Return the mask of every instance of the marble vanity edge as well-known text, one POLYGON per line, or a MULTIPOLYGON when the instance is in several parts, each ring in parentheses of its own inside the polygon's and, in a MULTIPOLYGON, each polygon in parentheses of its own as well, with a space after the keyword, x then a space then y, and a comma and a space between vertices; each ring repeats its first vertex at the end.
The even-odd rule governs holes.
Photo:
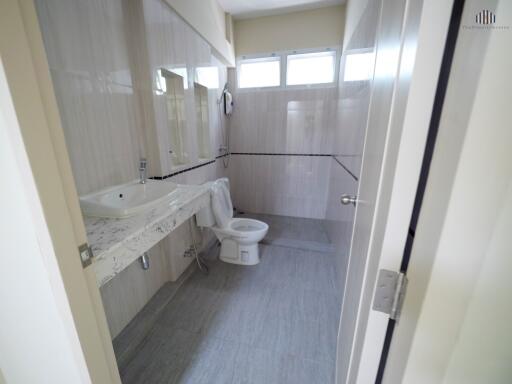
POLYGON ((205 187, 202 191, 198 192, 197 195, 192 197, 177 209, 171 211, 166 215, 161 216, 143 227, 137 232, 124 239, 107 250, 100 253, 94 259, 93 266, 95 271, 98 287, 104 285, 132 263, 145 252, 155 245, 169 234, 177 227, 182 224, 196 213, 202 208, 210 204, 210 195, 209 188, 205 187))

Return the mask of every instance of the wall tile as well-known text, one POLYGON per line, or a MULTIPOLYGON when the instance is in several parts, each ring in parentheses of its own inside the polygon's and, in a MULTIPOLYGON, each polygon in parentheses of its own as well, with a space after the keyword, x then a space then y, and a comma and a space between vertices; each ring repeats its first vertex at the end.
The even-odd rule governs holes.
POLYGON ((63 3, 59 1, 50 0, 36 2, 55 90, 78 192, 84 194, 113 185, 123 183, 138 178, 138 160, 144 153, 144 147, 138 125, 140 119, 132 87, 126 44, 123 33, 123 24, 121 6, 121 0, 108 1, 98 0, 87 3, 76 0, 63 3))
MULTIPOLYGON (((332 154, 332 144, 337 128, 337 87, 330 86, 317 88, 296 88, 263 90, 236 90, 234 97, 235 107, 230 123, 230 133, 231 151, 237 153, 332 154)), ((233 168, 229 170, 234 185, 232 189, 236 205, 241 209, 257 213, 280 214, 301 217, 324 218, 325 214, 328 184, 328 170, 331 164, 331 157, 240 156, 235 156, 233 168)), ((235 71, 230 70, 230 84, 236 84, 235 71)))
POLYGON ((237 209, 248 212, 264 213, 299 217, 324 218, 326 205, 328 179, 331 157, 274 156, 233 155, 233 162, 228 169, 231 182, 232 198, 237 209))
MULTIPOLYGON (((188 142, 192 154, 190 166, 197 164, 197 152, 193 84, 195 68, 199 66, 218 66, 221 86, 227 81, 227 69, 212 54, 208 44, 161 0, 99 0, 81 1, 35 0, 69 154, 78 192, 84 194, 133 180, 138 178, 138 162, 141 157, 149 157, 158 163, 159 176, 170 173, 172 166, 168 155, 169 139, 165 106, 156 94, 156 69, 185 67, 189 75, 189 90, 187 94, 187 108, 190 124, 188 142)), ((104 305, 112 336, 117 335, 122 329, 166 281, 176 278, 191 260, 183 260, 183 252, 192 242, 189 227, 182 227, 150 250, 151 269, 144 272, 136 262, 101 289, 104 305)), ((227 120, 219 110, 216 100, 221 96, 221 89, 210 89, 209 94, 211 153, 217 156, 219 146, 224 142, 227 120)), ((179 183, 198 184, 227 175, 221 159, 213 163, 179 175, 171 180, 179 183)), ((213 235, 207 231, 203 231, 203 243, 213 235)), ((200 236, 196 227, 196 238, 200 236)))

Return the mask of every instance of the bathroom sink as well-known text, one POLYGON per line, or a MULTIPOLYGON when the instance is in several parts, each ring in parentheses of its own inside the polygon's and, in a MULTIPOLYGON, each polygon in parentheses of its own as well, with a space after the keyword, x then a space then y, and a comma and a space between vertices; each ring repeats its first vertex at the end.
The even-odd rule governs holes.
POLYGON ((163 181, 147 180, 145 184, 142 184, 138 181, 113 187, 105 190, 80 197, 80 204, 84 215, 88 216, 112 218, 125 218, 135 215, 167 201, 171 201, 178 193, 178 185, 171 182, 163 181))

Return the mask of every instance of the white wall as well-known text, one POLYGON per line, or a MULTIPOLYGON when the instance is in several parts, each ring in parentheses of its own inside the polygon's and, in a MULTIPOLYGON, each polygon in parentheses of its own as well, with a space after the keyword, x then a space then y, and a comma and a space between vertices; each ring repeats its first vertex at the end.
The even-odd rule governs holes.
POLYGON ((86 2, 74 1, 45 1, 37 0, 36 5, 55 92, 77 189, 80 195, 138 178, 138 162, 141 157, 146 157, 146 150, 141 129, 142 116, 137 104, 137 97, 130 65, 130 61, 121 1, 104 1, 103 7, 93 7, 86 2))
MULTIPOLYGON (((269 90, 261 89, 234 91, 235 109, 230 121, 230 151, 241 155, 233 155, 229 170, 232 181, 232 197, 237 208, 247 212, 263 213, 314 218, 324 218, 325 214, 329 171, 331 157, 309 156, 292 156, 288 154, 331 154, 332 140, 336 126, 336 98, 337 90, 334 85, 311 89, 289 89, 269 90), (278 156, 270 154, 283 154, 278 156)), ((230 80, 230 84, 237 84, 233 76, 230 80)))
POLYGON ((352 37, 352 35, 356 28, 364 12, 366 7, 370 0, 348 0, 346 6, 346 18, 344 36, 343 44, 343 48, 345 48, 352 37))
POLYGON ((234 60, 235 57, 233 45, 226 39, 226 19, 224 11, 216 0, 164 0, 205 39, 221 57, 225 65, 230 66, 234 66, 234 60))
MULTIPOLYGON (((52 0, 36 2, 54 86, 78 193, 82 195, 114 185, 125 183, 138 178, 138 162, 141 157, 148 157, 150 176, 165 176, 175 170, 169 152, 171 146, 168 130, 164 97, 155 94, 157 69, 183 67, 188 72, 187 109, 187 152, 190 156, 189 166, 197 165, 196 125, 193 86, 196 67, 215 66, 219 71, 220 88, 227 79, 226 67, 213 57, 210 45, 162 0, 128 1, 104 1, 104 7, 95 7, 79 1, 69 1, 64 4, 52 0)), ((212 143, 211 154, 217 155, 224 121, 216 108, 211 108, 210 124, 212 143)), ((219 96, 220 90, 211 90, 210 96, 212 103, 219 96)))
POLYGON ((221 95, 222 88, 227 81, 227 71, 226 66, 213 56, 211 46, 186 23, 168 6, 162 0, 143 0, 144 18, 139 21, 144 23, 146 33, 148 66, 146 70, 150 75, 152 93, 148 95, 152 100, 156 130, 157 143, 161 165, 160 176, 164 176, 183 168, 194 166, 205 160, 200 158, 197 145, 196 112, 196 102, 194 93, 195 70, 200 67, 216 67, 219 75, 219 88, 209 90, 209 121, 211 142, 210 151, 212 158, 219 154, 218 149, 222 140, 222 131, 226 123, 224 116, 217 106, 216 101, 221 95), (185 92, 186 125, 185 141, 189 162, 181 166, 173 163, 173 158, 169 152, 173 147, 168 121, 166 100, 166 96, 158 93, 157 88, 156 73, 161 68, 171 69, 178 68, 186 69, 188 83, 185 92))
POLYGON ((460 327, 457 343, 453 351, 448 365, 444 383, 476 384, 484 382, 493 383, 508 383, 512 377, 512 368, 509 364, 512 360, 512 335, 509 328, 512 323, 512 312, 509 305, 512 288, 512 280, 508 274, 512 269, 512 243, 510 239, 510 231, 512 227, 512 185, 509 178, 509 189, 503 189, 499 207, 500 212, 493 228, 493 233, 480 266, 480 272, 475 282, 473 292, 463 321, 460 327))
MULTIPOLYGON (((229 82, 234 92, 235 109, 229 124, 230 134, 230 150, 235 154, 229 172, 232 182, 232 197, 237 208, 241 211, 323 219, 326 211, 330 169, 333 161, 329 155, 333 153, 333 142, 340 127, 337 118, 337 108, 338 90, 336 85, 271 89, 237 89, 236 72, 230 69, 229 82), (311 154, 328 156, 307 156, 311 154), (303 156, 290 156, 294 154, 303 156)), ((326 47, 338 48, 343 38, 344 16, 344 5, 278 15, 236 20, 235 25, 236 56, 300 49, 310 49, 326 47)))
POLYGON ((299 11, 278 15, 236 20, 234 24, 235 46, 235 52, 237 57, 244 55, 299 49, 340 46, 343 39, 345 12, 345 5, 340 5, 304 11, 299 11))

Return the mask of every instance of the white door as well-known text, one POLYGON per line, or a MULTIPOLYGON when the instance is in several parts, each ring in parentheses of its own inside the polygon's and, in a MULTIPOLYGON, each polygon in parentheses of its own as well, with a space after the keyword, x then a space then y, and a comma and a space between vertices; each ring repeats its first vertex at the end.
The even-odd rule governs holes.
MULTIPOLYGON (((338 338, 338 349, 336 382, 340 384, 351 383, 371 383, 375 382, 389 318, 384 314, 370 310, 379 268, 399 270, 418 182, 445 40, 451 13, 451 2, 443 1, 399 0, 393 1, 369 1, 367 12, 373 7, 378 6, 378 20, 375 44, 375 64, 368 116, 355 219, 338 338), (432 20, 436 20, 436 28, 432 30, 432 20)), ((358 36, 357 28, 370 30, 374 27, 360 22, 353 35, 358 36)))
POLYGON ((447 384, 508 383, 512 381, 511 291, 512 243, 510 236, 512 227, 512 143, 510 90, 512 86, 512 53, 510 49, 512 38, 512 3, 506 0, 485 2, 485 10, 494 13, 497 27, 479 27, 476 16, 482 11, 482 1, 466 0, 440 121, 438 135, 407 273, 410 280, 401 317, 391 342, 383 383, 447 384))

